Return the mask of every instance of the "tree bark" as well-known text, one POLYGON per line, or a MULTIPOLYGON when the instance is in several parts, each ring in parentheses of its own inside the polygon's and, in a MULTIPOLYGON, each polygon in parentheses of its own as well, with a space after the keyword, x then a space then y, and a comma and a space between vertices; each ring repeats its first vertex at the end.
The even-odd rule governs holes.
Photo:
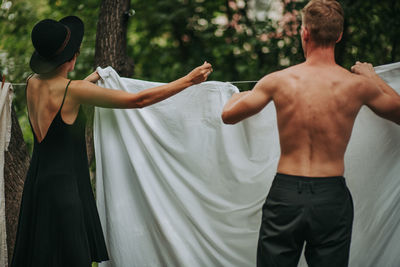
POLYGON ((97 28, 95 58, 95 65, 102 67, 112 66, 121 76, 128 77, 133 76, 134 67, 133 60, 128 57, 126 52, 127 42, 127 29, 129 17, 128 13, 130 8, 130 0, 102 0, 97 28))
MULTIPOLYGON (((95 67, 103 67, 112 66, 121 76, 128 77, 132 76, 134 71, 134 64, 132 59, 128 57, 126 49, 127 47, 127 29, 129 17, 128 13, 130 9, 130 0, 103 0, 101 4, 96 36, 95 59, 95 67)), ((94 155, 93 132, 93 123, 94 107, 86 107, 85 109, 88 119, 86 130, 86 137, 88 157, 89 164, 93 164, 94 155)))
POLYGON ((12 134, 8 150, 5 154, 4 179, 5 189, 6 222, 8 257, 9 264, 11 263, 17 230, 19 211, 23 187, 27 170, 29 165, 30 158, 18 121, 14 107, 12 107, 12 134))

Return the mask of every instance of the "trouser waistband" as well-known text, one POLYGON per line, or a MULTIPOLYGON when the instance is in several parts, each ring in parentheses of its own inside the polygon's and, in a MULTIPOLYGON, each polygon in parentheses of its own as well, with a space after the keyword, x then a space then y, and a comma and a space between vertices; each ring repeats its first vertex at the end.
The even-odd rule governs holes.
POLYGON ((312 177, 302 176, 290 175, 281 173, 277 173, 273 182, 273 184, 287 187, 288 188, 297 189, 300 194, 303 190, 303 188, 310 188, 310 192, 313 194, 316 188, 331 187, 341 186, 346 187, 345 177, 341 176, 321 177, 312 177))

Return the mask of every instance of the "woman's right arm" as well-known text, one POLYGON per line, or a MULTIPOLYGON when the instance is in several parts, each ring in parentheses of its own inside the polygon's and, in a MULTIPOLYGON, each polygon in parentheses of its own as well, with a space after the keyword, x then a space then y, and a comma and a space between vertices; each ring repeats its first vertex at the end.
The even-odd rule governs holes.
POLYGON ((129 93, 124 91, 108 89, 97 86, 88 80, 78 81, 71 82, 68 93, 77 103, 109 108, 140 108, 148 106, 161 101, 180 92, 190 86, 205 81, 212 70, 211 64, 205 62, 204 64, 196 68, 184 77, 164 85, 151 88, 141 91, 138 93, 129 93))

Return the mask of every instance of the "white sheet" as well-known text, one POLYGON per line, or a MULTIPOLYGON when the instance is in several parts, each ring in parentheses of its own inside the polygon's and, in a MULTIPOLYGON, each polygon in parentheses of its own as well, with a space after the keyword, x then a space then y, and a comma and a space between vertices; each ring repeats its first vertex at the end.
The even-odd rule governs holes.
POLYGON ((8 265, 7 243, 6 224, 5 202, 4 177, 4 170, 5 158, 4 152, 7 151, 11 135, 11 128, 12 124, 11 115, 11 106, 13 94, 12 85, 9 83, 5 83, 3 88, 1 88, 1 81, 0 83, 0 266, 5 267, 8 265))
MULTIPOLYGON (((238 88, 230 84, 219 82, 208 82, 188 88, 176 96, 144 109, 120 110, 95 108, 95 142, 97 173, 97 198, 99 211, 111 260, 99 266, 105 267, 150 266, 188 266, 192 267, 233 266, 240 267, 255 266, 257 238, 261 215, 261 208, 273 178, 279 156, 279 147, 275 112, 273 104, 268 105, 261 113, 234 126, 224 125, 220 118, 223 105, 238 88)), ((398 248, 400 241, 400 193, 400 127, 378 118, 367 109, 363 109, 358 117, 346 157, 346 177, 355 201, 355 216, 350 266, 398 266, 400 262, 398 248)), ((97 69, 103 79, 99 82, 100 86, 134 92, 158 85, 158 83, 122 78, 111 68, 97 69)), ((382 73, 398 90, 400 86, 399 74, 400 64, 381 67, 382 73)))

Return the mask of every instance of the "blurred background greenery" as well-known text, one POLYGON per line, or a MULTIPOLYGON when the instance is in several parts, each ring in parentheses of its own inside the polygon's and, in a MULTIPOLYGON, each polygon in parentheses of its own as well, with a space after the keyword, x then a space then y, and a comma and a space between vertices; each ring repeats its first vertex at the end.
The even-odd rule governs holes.
MULTIPOLYGON (((178 78, 206 60, 213 64, 214 70, 210 80, 226 81, 249 80, 257 80, 266 74, 304 61, 299 35, 300 19, 299 10, 309 1, 299 0, 147 0, 145 1, 131 0, 131 7, 134 11, 134 15, 130 17, 128 31, 128 53, 135 63, 134 78, 155 81, 167 82, 178 78)), ((58 20, 67 15, 78 15, 85 23, 85 36, 75 71, 70 76, 74 79, 82 79, 94 70, 94 58, 97 22, 101 0, 11 0, 1 0, 0 15, 0 72, 6 75, 7 81, 18 84, 23 84, 30 73, 29 62, 33 49, 30 39, 30 33, 35 23, 44 18, 50 18, 58 20)), ((336 57, 339 64, 348 69, 358 60, 371 62, 374 66, 400 61, 400 0, 341 0, 345 13, 345 24, 343 40, 337 45, 336 57)), ((32 147, 32 134, 27 121, 24 85, 16 85, 14 104, 27 145, 32 147)), ((250 90, 254 84, 240 84, 240 90, 250 90)))

